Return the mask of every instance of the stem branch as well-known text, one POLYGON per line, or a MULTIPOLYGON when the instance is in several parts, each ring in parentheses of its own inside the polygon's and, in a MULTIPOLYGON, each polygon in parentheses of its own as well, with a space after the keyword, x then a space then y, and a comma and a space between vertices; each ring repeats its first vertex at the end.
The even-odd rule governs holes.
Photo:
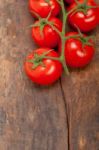
POLYGON ((61 32, 51 23, 53 22, 51 22, 47 20, 46 19, 46 23, 52 27, 59 35, 61 38, 61 32))
POLYGON ((61 57, 54 57, 48 56, 44 56, 44 58, 49 59, 61 61, 60 58, 61 57))

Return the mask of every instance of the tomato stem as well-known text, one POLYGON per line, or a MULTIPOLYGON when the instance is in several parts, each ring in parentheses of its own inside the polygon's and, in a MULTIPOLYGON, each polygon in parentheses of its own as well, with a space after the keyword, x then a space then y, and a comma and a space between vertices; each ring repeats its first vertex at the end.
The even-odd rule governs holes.
POLYGON ((84 4, 86 7, 86 3, 87 5, 88 0, 84 0, 84 4))
POLYGON ((46 57, 46 59, 50 59, 54 60, 61 61, 60 58, 61 57, 54 57, 48 56, 44 56, 44 60, 46 57))
POLYGON ((47 24, 53 28, 53 30, 54 30, 58 33, 61 38, 62 34, 62 33, 55 27, 51 21, 46 20, 46 24, 47 24))
POLYGON ((69 11, 67 12, 67 16, 71 14, 73 12, 77 10, 78 6, 75 7, 69 11))
POLYGON ((66 62, 62 62, 63 67, 66 74, 69 75, 70 74, 67 66, 66 67, 66 62))
POLYGON ((68 15, 65 8, 64 3, 64 2, 65 1, 61 0, 61 4, 60 4, 62 9, 63 21, 62 33, 61 38, 61 46, 62 44, 61 50, 62 48, 60 57, 65 73, 68 74, 69 74, 68 66, 67 68, 64 52, 65 54, 65 43, 66 41, 65 36, 66 24, 68 15))

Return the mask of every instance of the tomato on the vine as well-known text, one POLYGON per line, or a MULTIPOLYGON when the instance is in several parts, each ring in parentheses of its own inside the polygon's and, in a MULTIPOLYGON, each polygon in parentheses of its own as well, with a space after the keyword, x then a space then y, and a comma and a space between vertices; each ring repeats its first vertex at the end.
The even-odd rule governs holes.
MULTIPOLYGON (((87 6, 91 6, 94 8, 88 8, 88 10, 86 6, 83 6, 83 8, 77 10, 76 12, 73 11, 68 17, 68 21, 70 25, 74 28, 77 28, 74 26, 76 26, 83 32, 88 32, 94 29, 99 23, 99 9, 97 4, 92 0, 88 0, 87 5, 87 6), (81 12, 81 9, 84 10, 82 11, 81 12), (85 9, 85 12, 83 12, 84 11, 85 9)), ((76 7, 77 5, 75 1, 74 3, 72 3, 68 9, 69 11, 76 7)), ((84 3, 84 0, 79 0, 79 1, 81 4, 84 3)))
POLYGON ((53 17, 58 15, 60 11, 60 6, 58 2, 56 1, 58 0, 50 0, 48 3, 47 0, 29 0, 29 9, 32 14, 36 17, 35 14, 36 12, 40 17, 45 18, 46 18, 51 11, 51 16, 53 16, 53 17))
MULTIPOLYGON (((49 25, 43 22, 43 24, 44 27, 41 33, 40 28, 40 26, 35 27, 35 25, 32 29, 32 37, 37 44, 42 47, 46 47, 53 48, 57 46, 59 42, 60 38, 59 34, 49 25)), ((62 29, 62 23, 60 19, 59 21, 59 19, 55 17, 52 17, 48 20, 52 23, 53 23, 53 24, 60 32, 62 29)), ((38 23, 42 26, 43 25, 39 23, 39 21, 37 21, 33 24, 36 25, 34 24, 38 23)))
POLYGON ((40 48, 36 50, 35 50, 30 54, 27 56, 26 61, 24 65, 25 71, 28 77, 35 83, 37 83, 43 85, 48 85, 53 83, 57 80, 58 80, 62 73, 62 64, 57 60, 53 60, 49 58, 44 58, 44 59, 40 57, 43 54, 47 52, 48 52, 46 56, 53 57, 57 57, 57 58, 59 57, 58 53, 51 49, 47 48, 40 48))
MULTIPOLYGON (((86 65, 90 63, 94 55, 95 50, 94 47, 94 43, 93 45, 92 39, 89 39, 87 42, 86 39, 87 35, 86 37, 85 34, 83 38, 78 37, 80 38, 71 38, 66 41, 65 46, 65 54, 66 64, 71 67, 74 68, 78 68, 85 67, 86 65)), ((79 35, 78 34, 78 32, 70 32, 66 34, 66 37, 71 36, 79 35)), ((59 48, 59 52, 61 52, 61 44, 60 42, 59 48)))

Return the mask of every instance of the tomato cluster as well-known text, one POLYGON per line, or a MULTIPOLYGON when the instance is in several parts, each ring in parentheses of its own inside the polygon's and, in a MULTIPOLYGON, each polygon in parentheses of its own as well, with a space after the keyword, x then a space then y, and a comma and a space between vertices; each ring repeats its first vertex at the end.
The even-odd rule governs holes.
POLYGON ((93 37, 88 37, 86 34, 90 31, 94 29, 98 24, 99 26, 99 9, 98 5, 93 1, 95 0, 64 0, 66 1, 60 0, 29 0, 29 10, 32 15, 36 20, 33 25, 32 28, 32 38, 35 43, 41 47, 33 51, 33 52, 27 56, 24 66, 27 76, 35 83, 37 83, 43 85, 48 85, 53 83, 57 80, 59 79, 62 74, 63 68, 68 67, 66 66, 73 68, 79 68, 84 67, 88 64, 89 64, 92 59, 94 55, 95 50, 94 45, 92 38, 93 37), (74 31, 66 33, 64 33, 65 28, 64 27, 64 21, 62 21, 58 18, 61 8, 63 13, 65 12, 67 17, 67 21, 70 26, 74 29, 74 31), (65 63, 64 65, 64 61, 65 59, 65 63), (64 3, 63 5, 62 2, 64 3))

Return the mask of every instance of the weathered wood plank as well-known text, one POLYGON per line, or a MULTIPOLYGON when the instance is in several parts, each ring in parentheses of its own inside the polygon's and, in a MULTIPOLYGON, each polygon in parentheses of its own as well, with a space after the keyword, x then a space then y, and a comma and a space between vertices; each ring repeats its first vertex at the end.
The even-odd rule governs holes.
POLYGON ((96 40, 96 53, 93 62, 83 70, 72 70, 70 76, 68 77, 63 76, 61 81, 64 95, 66 104, 65 104, 68 111, 67 112, 68 116, 69 140, 69 149, 72 150, 99 150, 99 47, 99 26, 93 33, 95 36, 96 40))
POLYGON ((32 18, 28 12, 27 6, 27 2, 23 1, 15 0, 1 0, 0 3, 0 63, 1 61, 0 68, 0 150, 69 150, 88 150, 90 149, 95 150, 99 150, 99 118, 98 120, 99 109, 98 111, 99 106, 98 102, 99 96, 99 78, 98 80, 99 72, 99 52, 98 48, 99 44, 99 29, 95 32, 96 36, 96 41, 97 49, 95 57, 92 63, 86 68, 82 70, 71 71, 71 75, 68 77, 63 76, 61 80, 61 85, 59 81, 51 87, 43 88, 35 85, 30 82, 25 75, 22 68, 25 57, 32 49, 36 48, 30 37, 30 30, 20 30, 32 23, 32 18))
POLYGON ((24 73, 23 68, 23 62, 26 55, 36 47, 30 37, 30 31, 26 30, 22 31, 21 29, 25 28, 27 25, 31 24, 33 19, 28 12, 27 3, 26 1, 14 0, 1 0, 0 3, 0 63, 0 121, 0 150, 68 150, 67 136, 68 132, 67 130, 67 126, 63 96, 61 90, 60 83, 58 82, 54 85, 52 87, 48 87, 42 88, 33 84, 27 78, 24 73))

